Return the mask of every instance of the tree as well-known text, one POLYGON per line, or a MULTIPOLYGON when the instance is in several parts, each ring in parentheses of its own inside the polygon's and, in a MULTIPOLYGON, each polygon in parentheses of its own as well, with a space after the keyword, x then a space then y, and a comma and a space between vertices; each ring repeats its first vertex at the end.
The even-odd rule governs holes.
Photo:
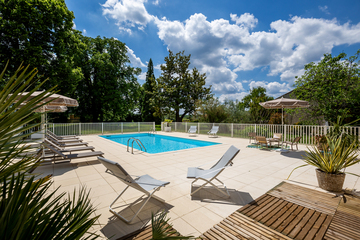
POLYGON ((346 54, 342 53, 334 57, 330 54, 324 54, 324 58, 320 62, 316 64, 312 62, 306 65, 305 66, 305 72, 301 77, 296 77, 294 94, 298 99, 309 101, 311 106, 310 108, 304 110, 313 118, 324 117, 326 121, 336 122, 338 116, 342 116, 346 114, 345 122, 350 122, 356 119, 360 118, 360 71, 358 57, 359 59, 360 49, 354 56, 346 58, 346 54))
POLYGON ((117 121, 124 120, 128 114, 133 112, 138 103, 139 93, 139 85, 135 76, 142 71, 138 68, 133 68, 128 65, 129 61, 125 44, 113 38, 93 38, 81 36, 79 37, 84 44, 81 53, 76 60, 76 64, 82 70, 83 78, 76 89, 79 101, 78 113, 81 117, 81 121, 91 121, 95 122, 102 121, 117 121))
POLYGON ((186 114, 192 114, 196 109, 195 101, 200 100, 205 100, 211 98, 211 87, 205 87, 206 74, 202 74, 194 67, 190 72, 189 68, 190 62, 190 55, 185 55, 183 50, 175 55, 169 49, 169 56, 165 57, 165 65, 161 65, 162 72, 160 77, 156 80, 156 84, 151 99, 151 103, 156 111, 158 116, 162 116, 165 114, 175 113, 175 120, 180 123, 186 114))
POLYGON ((140 104, 141 108, 141 118, 143 122, 153 122, 153 121, 157 122, 161 122, 161 120, 159 117, 155 117, 154 115, 155 109, 151 106, 150 101, 152 95, 154 91, 154 89, 156 85, 154 71, 152 59, 150 58, 146 75, 146 78, 145 82, 142 87, 141 102, 140 104))
POLYGON ((271 100, 273 100, 273 97, 267 96, 266 93, 266 89, 262 87, 257 87, 250 90, 250 93, 243 98, 242 102, 244 105, 244 107, 249 109, 250 115, 250 120, 255 123, 267 123, 273 110, 266 109, 259 105, 260 102, 265 102, 271 100))
POLYGON ((226 122, 233 123, 243 123, 248 122, 250 121, 250 117, 249 112, 246 111, 244 105, 245 104, 243 104, 237 100, 235 101, 226 99, 224 102, 225 111, 227 112, 228 116, 228 117, 226 120, 226 122))
POLYGON ((79 44, 79 40, 72 29, 74 16, 73 12, 68 10, 64 0, 10 0, 8 1, 0 1, 0 69, 3 69, 7 61, 10 60, 8 68, 9 72, 14 72, 21 63, 29 64, 33 64, 45 77, 50 79, 40 89, 46 89, 58 85, 58 89, 60 93, 70 97, 76 97, 74 93, 81 76, 80 72, 73 67, 73 57, 77 50, 77 44, 79 44))
POLYGON ((198 101, 198 112, 197 116, 199 120, 203 122, 218 123, 224 122, 227 118, 228 119, 229 115, 226 110, 224 105, 220 102, 218 98, 210 98, 210 99, 203 101, 198 101))
MULTIPOLYGON (((40 164, 38 157, 34 154, 29 154, 29 145, 24 144, 24 140, 32 133, 26 133, 31 129, 40 125, 30 123, 43 113, 33 113, 47 103, 45 99, 48 94, 53 92, 53 88, 46 91, 28 101, 28 96, 19 97, 21 93, 31 87, 30 94, 39 89, 44 82, 34 86, 34 76, 38 75, 36 70, 27 72, 28 67, 22 70, 19 68, 11 78, 4 78, 5 69, 0 75, 0 80, 7 80, 5 86, 0 91, 0 207, 0 235, 2 239, 80 239, 97 220, 99 216, 94 216, 95 209, 91 204, 88 193, 83 188, 77 197, 74 190, 74 197, 65 198, 65 193, 58 194, 58 190, 51 190, 50 176, 42 177, 29 173, 29 171, 40 164)), ((88 239, 96 239, 96 235, 89 233, 88 239)))

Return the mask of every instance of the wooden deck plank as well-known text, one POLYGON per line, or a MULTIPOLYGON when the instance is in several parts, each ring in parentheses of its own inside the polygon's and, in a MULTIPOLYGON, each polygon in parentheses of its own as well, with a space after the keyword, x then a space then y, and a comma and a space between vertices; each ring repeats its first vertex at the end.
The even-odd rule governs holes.
POLYGON ((315 213, 314 213, 306 224, 299 233, 296 237, 298 239, 305 239, 306 236, 312 228, 314 224, 321 214, 320 212, 315 211, 315 213))
POLYGON ((241 208, 236 211, 240 211, 244 214, 245 214, 250 211, 254 208, 255 208, 259 205, 265 201, 272 196, 265 194, 263 195, 262 195, 258 198, 247 204, 241 208))
POLYGON ((316 234, 314 238, 314 240, 319 240, 323 239, 329 226, 331 222, 333 217, 331 215, 327 215, 325 220, 323 224, 321 226, 319 230, 316 234))
POLYGON ((270 218, 265 224, 273 229, 274 229, 279 226, 282 222, 291 212, 295 210, 297 205, 292 203, 288 202, 284 207, 270 218))
POLYGON ((270 196, 269 197, 265 202, 263 202, 246 213, 240 212, 247 216, 252 217, 250 218, 255 218, 263 212, 267 210, 267 209, 277 205, 280 204, 281 200, 277 198, 270 196))
POLYGON ((295 217, 282 232, 283 234, 288 236, 289 234, 298 224, 308 212, 309 210, 308 208, 304 208, 305 207, 299 206, 302 207, 302 208, 301 212, 297 215, 295 217))
POLYGON ((288 235, 291 238, 295 238, 302 229, 306 224, 311 217, 315 212, 315 210, 311 209, 310 209, 302 219, 298 223, 288 235))
POLYGON ((306 240, 310 240, 313 239, 325 221, 328 215, 321 213, 317 220, 316 221, 306 235, 304 239, 306 240))
POLYGON ((299 215, 304 208, 301 206, 294 204, 295 207, 296 205, 296 209, 290 213, 289 214, 287 218, 283 220, 281 224, 277 227, 276 228, 275 230, 284 234, 284 232, 283 232, 288 226, 288 225, 292 223, 296 217, 297 216, 299 215))
MULTIPOLYGON (((266 211, 262 214, 258 216, 258 217, 254 219, 257 220, 262 223, 265 223, 270 219, 277 213, 287 205, 288 203, 287 201, 279 200, 280 204, 273 206, 266 211)), ((265 225, 269 226, 266 224, 265 224, 265 225)))

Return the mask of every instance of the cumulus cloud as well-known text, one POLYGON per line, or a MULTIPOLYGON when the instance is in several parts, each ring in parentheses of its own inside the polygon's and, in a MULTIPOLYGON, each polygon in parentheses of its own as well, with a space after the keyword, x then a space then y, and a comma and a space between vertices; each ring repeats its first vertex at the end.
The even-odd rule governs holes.
POLYGON ((107 0, 102 6, 102 12, 104 16, 108 16, 116 21, 120 31, 123 31, 131 34, 131 28, 136 27, 142 31, 146 25, 153 19, 153 16, 148 13, 146 9, 144 4, 148 0, 107 0))
POLYGON ((138 74, 138 79, 140 80, 144 80, 145 82, 146 78, 146 72, 142 72, 139 76, 138 74))
POLYGON ((143 63, 142 62, 140 58, 135 55, 134 51, 127 46, 126 45, 127 50, 127 54, 131 63, 133 67, 145 67, 147 66, 143 63))
POLYGON ((73 20, 73 24, 72 29, 76 29, 76 25, 74 21, 73 20))
POLYGON ((82 31, 85 36, 87 33, 86 29, 82 29, 84 30, 82 31))
POLYGON ((222 94, 219 98, 220 101, 223 102, 226 100, 235 100, 233 101, 237 100, 241 101, 245 96, 249 94, 248 92, 239 92, 241 93, 226 94, 222 94))
MULTIPOLYGON (((186 54, 191 54, 192 66, 196 67, 201 71, 207 73, 207 85, 213 85, 214 93, 221 94, 231 94, 228 96, 237 96, 244 91, 243 82, 239 78, 240 72, 258 69, 270 76, 279 76, 282 83, 270 82, 272 83, 251 81, 251 86, 260 85, 265 86, 269 93, 275 95, 280 95, 290 90, 296 76, 302 75, 304 71, 304 65, 310 62, 318 62, 325 53, 331 52, 334 46, 345 44, 349 45, 360 42, 360 23, 354 25, 349 23, 341 24, 336 19, 330 20, 318 18, 305 18, 294 16, 289 20, 278 20, 271 23, 268 31, 253 31, 259 21, 252 13, 245 13, 241 15, 230 14, 229 19, 217 19, 209 21, 205 15, 201 13, 194 14, 184 21, 170 20, 165 17, 159 18, 148 13, 145 7, 146 0, 107 0, 103 7, 103 14, 116 20, 120 30, 130 32, 132 28, 144 29, 148 23, 153 21, 158 29, 158 37, 163 41, 165 45, 175 53, 184 50, 186 54)), ((327 6, 319 6, 320 11, 328 12, 327 6)))
POLYGON ((255 18, 253 14, 247 13, 245 13, 238 17, 237 14, 230 14, 231 20, 233 21, 238 25, 250 28, 250 29, 254 28, 257 24, 258 23, 258 19, 255 18))
POLYGON ((277 97, 291 91, 292 88, 290 87, 289 83, 269 82, 260 81, 254 82, 256 81, 251 81, 249 84, 249 86, 252 90, 252 88, 260 87, 264 87, 266 90, 267 95, 274 96, 272 97, 277 97))

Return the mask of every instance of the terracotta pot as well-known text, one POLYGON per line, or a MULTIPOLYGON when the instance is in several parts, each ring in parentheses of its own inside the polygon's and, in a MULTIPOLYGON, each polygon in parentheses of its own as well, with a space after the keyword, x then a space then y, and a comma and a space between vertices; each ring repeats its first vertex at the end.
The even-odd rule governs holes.
POLYGON ((337 174, 326 173, 319 169, 316 169, 316 173, 318 181, 319 187, 325 190, 333 192, 341 192, 344 183, 345 177, 345 173, 341 173, 337 174))

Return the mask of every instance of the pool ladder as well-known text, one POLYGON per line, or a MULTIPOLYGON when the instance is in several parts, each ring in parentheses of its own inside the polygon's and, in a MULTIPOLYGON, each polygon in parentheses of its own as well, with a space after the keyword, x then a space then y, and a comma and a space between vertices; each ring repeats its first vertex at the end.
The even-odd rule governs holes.
POLYGON ((130 140, 132 140, 131 145, 132 149, 131 150, 132 155, 133 153, 133 145, 135 141, 138 145, 141 151, 147 152, 146 151, 146 149, 140 140, 133 137, 132 137, 128 139, 127 144, 127 152, 129 152, 129 144, 130 140))

